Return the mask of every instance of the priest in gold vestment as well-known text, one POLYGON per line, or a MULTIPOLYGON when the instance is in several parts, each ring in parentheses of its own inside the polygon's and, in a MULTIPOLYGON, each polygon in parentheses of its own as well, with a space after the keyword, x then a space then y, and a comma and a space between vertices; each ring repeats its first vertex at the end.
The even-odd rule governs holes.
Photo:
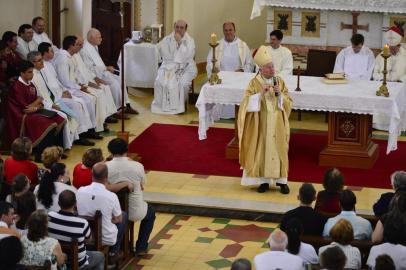
POLYGON ((240 164, 243 169, 242 185, 259 185, 258 192, 262 193, 269 190, 269 185, 276 181, 276 185, 280 187, 280 192, 284 194, 289 194, 289 188, 287 184, 288 168, 288 152, 290 131, 289 124, 289 117, 292 106, 292 101, 288 93, 288 90, 282 78, 275 76, 275 70, 272 60, 272 56, 265 46, 261 46, 253 55, 254 61, 260 68, 256 77, 251 80, 240 105, 238 120, 238 132, 240 152, 239 160, 240 164))

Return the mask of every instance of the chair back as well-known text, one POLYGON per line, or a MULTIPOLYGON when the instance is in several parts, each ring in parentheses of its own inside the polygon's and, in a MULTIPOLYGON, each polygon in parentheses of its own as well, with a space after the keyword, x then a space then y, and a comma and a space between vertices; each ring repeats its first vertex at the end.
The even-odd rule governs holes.
POLYGON ((324 76, 325 74, 333 72, 336 58, 336 53, 335 51, 331 51, 321 50, 310 49, 308 52, 307 57, 307 66, 305 74, 307 76, 325 77, 324 76))
POLYGON ((93 242, 92 243, 87 245, 87 248, 88 246, 90 250, 102 251, 103 249, 102 236, 102 214, 100 210, 97 210, 94 216, 80 216, 80 217, 85 219, 88 221, 90 228, 92 232, 92 238, 93 242))
POLYGON ((25 265, 28 270, 51 270, 52 265, 51 262, 52 261, 47 260, 43 263, 45 264, 41 266, 25 265))
POLYGON ((66 262, 67 265, 70 270, 78 270, 79 268, 78 248, 78 240, 73 238, 71 242, 64 242, 60 241, 60 243, 63 253, 65 253, 66 254, 68 258, 66 262))

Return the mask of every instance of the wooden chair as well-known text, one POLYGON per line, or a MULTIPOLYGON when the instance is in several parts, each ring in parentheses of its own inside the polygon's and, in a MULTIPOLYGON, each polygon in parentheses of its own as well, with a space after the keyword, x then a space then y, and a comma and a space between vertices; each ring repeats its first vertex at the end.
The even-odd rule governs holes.
POLYGON ((52 261, 47 260, 45 261, 43 266, 39 266, 25 265, 28 270, 51 270, 52 265, 51 262, 52 261))
POLYGON ((91 250, 98 251, 102 252, 105 257, 105 269, 107 269, 108 265, 109 246, 103 245, 102 238, 102 215, 100 210, 97 210, 94 216, 79 216, 82 218, 86 219, 88 222, 92 232, 92 238, 90 243, 86 243, 87 250, 91 250))
POLYGON ((78 248, 78 240, 73 238, 71 242, 64 242, 60 241, 60 243, 63 253, 65 253, 66 254, 68 258, 66 262, 67 265, 70 270, 78 270, 79 268, 78 248))

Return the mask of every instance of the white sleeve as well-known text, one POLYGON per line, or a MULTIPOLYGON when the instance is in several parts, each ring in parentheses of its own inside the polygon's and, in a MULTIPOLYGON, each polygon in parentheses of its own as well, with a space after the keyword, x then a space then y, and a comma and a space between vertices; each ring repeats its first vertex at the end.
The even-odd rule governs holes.
POLYGON ((379 81, 383 79, 383 75, 382 71, 383 67, 383 58, 379 55, 378 55, 375 60, 374 70, 373 75, 373 80, 375 80, 379 81))
POLYGON ((341 50, 337 56, 335 63, 334 69, 333 72, 336 73, 340 73, 344 72, 344 64, 345 60, 344 55, 344 50, 341 50))
POLYGON ((117 195, 113 193, 114 194, 114 198, 112 204, 113 202, 113 208, 112 215, 115 217, 120 216, 122 213, 121 208, 117 195))
POLYGON ((281 73, 282 77, 286 76, 287 75, 291 75, 293 72, 293 59, 292 54, 290 50, 287 50, 287 52, 283 57, 282 69, 280 73, 281 73))
POLYGON ((260 108, 261 94, 259 93, 252 95, 249 98, 247 108, 247 112, 259 112, 260 110, 260 108))
POLYGON ((182 41, 179 47, 176 51, 175 53, 174 60, 177 63, 187 63, 193 61, 193 58, 195 54, 195 45, 193 39, 187 39, 182 41))
POLYGON ((209 49, 209 52, 207 58, 206 70, 207 72, 207 77, 210 78, 213 65, 212 64, 212 58, 213 52, 212 54, 212 49, 209 49))
POLYGON ((70 90, 74 90, 72 89, 79 90, 80 86, 76 83, 71 81, 70 78, 69 73, 70 75, 68 59, 66 58, 62 58, 64 59, 58 59, 58 61, 55 61, 54 66, 56 72, 59 80, 65 88, 69 89, 70 90))
POLYGON ((373 74, 374 66, 375 62, 375 58, 373 53, 370 49, 368 55, 368 66, 365 76, 364 80, 365 79, 370 81, 373 74))

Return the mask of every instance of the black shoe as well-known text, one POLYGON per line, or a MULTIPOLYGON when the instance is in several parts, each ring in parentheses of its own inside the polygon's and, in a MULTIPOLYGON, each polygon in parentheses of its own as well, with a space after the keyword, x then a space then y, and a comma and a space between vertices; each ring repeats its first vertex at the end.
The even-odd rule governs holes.
POLYGON ((79 138, 79 139, 74 141, 73 144, 75 145, 90 146, 94 146, 95 144, 95 143, 90 141, 85 138, 79 138))
POLYGON ((108 124, 104 123, 103 128, 104 128, 103 132, 110 132, 110 130, 107 125, 108 124))
POLYGON ((287 184, 281 184, 277 183, 276 185, 280 187, 280 193, 285 194, 289 194, 290 192, 290 190, 287 184))
POLYGON ((110 116, 105 119, 105 123, 118 123, 118 119, 115 118, 111 116, 110 116))
POLYGON ((143 257, 149 253, 145 250, 146 251, 140 250, 137 251, 136 249, 135 254, 137 257, 143 257))
POLYGON ((62 159, 67 159, 68 157, 68 155, 64 153, 62 153, 61 158, 62 159))
POLYGON ((265 183, 264 183, 260 185, 257 190, 258 193, 263 193, 269 190, 269 184, 265 183))
POLYGON ((96 132, 94 131, 89 131, 85 133, 83 133, 83 137, 90 139, 102 140, 103 138, 103 136, 102 136, 96 132))

